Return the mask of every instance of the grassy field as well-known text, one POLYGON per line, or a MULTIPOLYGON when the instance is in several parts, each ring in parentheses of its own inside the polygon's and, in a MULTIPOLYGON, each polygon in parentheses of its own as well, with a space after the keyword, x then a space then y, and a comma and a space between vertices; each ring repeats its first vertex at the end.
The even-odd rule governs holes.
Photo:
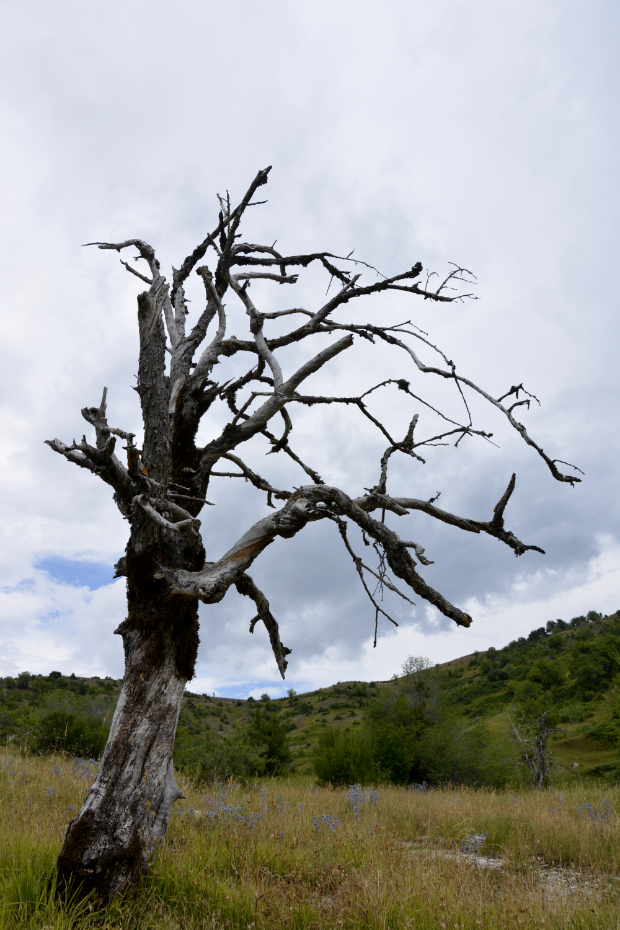
POLYGON ((97 912, 84 905, 58 904, 46 891, 66 826, 93 779, 95 766, 61 757, 17 755, 4 751, 0 760, 0 928, 44 930, 85 927, 115 930, 127 928, 225 928, 334 930, 338 928, 472 930, 479 928, 620 928, 620 847, 618 843, 620 787, 599 788, 590 780, 543 792, 488 792, 469 789, 417 790, 389 788, 349 795, 347 790, 316 789, 309 777, 297 776, 243 786, 202 787, 183 784, 188 800, 178 803, 152 873, 137 890, 97 912), (487 867, 487 856, 502 860, 502 870, 487 867), (469 857, 462 854, 463 841, 471 848, 469 857))

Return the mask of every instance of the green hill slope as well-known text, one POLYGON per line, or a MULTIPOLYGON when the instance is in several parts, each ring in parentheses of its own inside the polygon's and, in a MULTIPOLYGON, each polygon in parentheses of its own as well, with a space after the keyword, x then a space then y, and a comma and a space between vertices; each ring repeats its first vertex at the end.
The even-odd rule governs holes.
MULTIPOLYGON (((551 703, 565 732, 554 739, 553 754, 568 766, 577 763, 581 774, 604 775, 617 766, 620 741, 620 612, 604 617, 594 612, 566 623, 556 620, 499 650, 492 648, 436 666, 431 672, 441 701, 468 724, 483 716, 494 731, 507 731, 510 707, 523 688, 544 688, 546 701, 551 703)), ((188 770, 196 769, 206 749, 222 736, 237 733, 246 728, 258 705, 266 722, 277 720, 287 732, 294 772, 312 772, 312 752, 325 726, 352 727, 360 725, 365 710, 382 690, 395 687, 394 682, 349 682, 338 684, 301 695, 255 701, 186 693, 181 710, 175 748, 175 762, 188 770)), ((23 673, 16 679, 0 679, 0 739, 42 749, 51 742, 82 755, 98 754, 123 682, 61 675, 56 671, 47 677, 23 673)))

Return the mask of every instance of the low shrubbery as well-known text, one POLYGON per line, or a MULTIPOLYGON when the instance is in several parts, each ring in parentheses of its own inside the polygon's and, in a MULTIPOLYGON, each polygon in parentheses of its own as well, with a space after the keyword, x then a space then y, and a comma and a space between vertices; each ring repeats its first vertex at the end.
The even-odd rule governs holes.
POLYGON ((379 688, 377 698, 366 708, 362 725, 348 728, 329 727, 319 737, 314 759, 314 769, 320 783, 336 785, 359 783, 386 783, 403 786, 415 782, 500 786, 516 775, 510 768, 510 753, 506 740, 496 733, 492 733, 484 721, 468 722, 459 717, 445 705, 440 696, 437 679, 427 661, 411 657, 405 664, 402 675, 387 687, 379 688))
POLYGON ((99 758, 103 752, 107 740, 109 729, 100 719, 85 715, 64 711, 54 711, 42 717, 38 725, 33 744, 41 751, 65 751, 71 754, 91 758, 99 758))
POLYGON ((291 761, 291 756, 288 743, 288 729, 278 718, 267 703, 263 706, 257 705, 253 707, 244 725, 225 735, 221 733, 216 734, 211 730, 206 730, 206 746, 202 749, 197 766, 186 762, 185 768, 196 773, 199 778, 207 782, 230 779, 246 779, 253 776, 274 775, 286 769, 291 761))

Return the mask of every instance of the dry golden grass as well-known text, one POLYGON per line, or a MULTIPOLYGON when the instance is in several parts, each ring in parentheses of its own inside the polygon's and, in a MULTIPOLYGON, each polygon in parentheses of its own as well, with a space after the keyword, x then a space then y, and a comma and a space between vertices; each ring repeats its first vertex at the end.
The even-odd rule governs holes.
POLYGON ((470 930, 481 928, 620 928, 620 856, 618 845, 620 790, 587 786, 566 788, 563 800, 554 792, 495 792, 458 789, 424 792, 381 788, 376 806, 364 801, 357 820, 343 790, 315 789, 309 779, 279 779, 247 787, 229 786, 216 799, 204 800, 218 791, 185 784, 187 800, 178 805, 151 875, 138 889, 97 912, 86 906, 55 902, 46 889, 66 826, 90 781, 69 760, 55 757, 3 757, 0 773, 0 929, 97 928, 105 930, 170 928, 332 930, 340 928, 470 930), (488 869, 458 854, 464 836, 488 833, 479 854, 504 859, 504 871, 488 869), (615 809, 601 807, 601 797, 615 809))

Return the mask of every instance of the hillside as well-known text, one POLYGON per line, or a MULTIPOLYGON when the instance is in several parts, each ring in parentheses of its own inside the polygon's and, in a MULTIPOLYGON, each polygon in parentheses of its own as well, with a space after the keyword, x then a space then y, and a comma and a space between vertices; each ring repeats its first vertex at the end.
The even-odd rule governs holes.
MULTIPOLYGON (((587 617, 577 617, 569 622, 553 621, 501 649, 475 653, 435 667, 432 672, 441 701, 468 722, 484 716, 497 731, 508 728, 509 709, 520 689, 540 686, 557 712, 564 733, 554 738, 553 755, 570 766, 577 762, 581 774, 604 775, 617 766, 620 726, 620 612, 604 617, 591 611, 587 617)), ((278 721, 288 733, 293 772, 311 773, 311 755, 321 730, 328 725, 343 727, 360 725, 364 710, 382 689, 395 687, 393 682, 345 682, 301 695, 255 701, 195 694, 187 690, 182 706, 175 749, 175 762, 189 771, 196 766, 205 748, 221 735, 231 735, 247 724, 253 710, 260 706, 264 721, 278 721)), ((0 739, 41 748, 45 740, 58 743, 82 726, 84 755, 98 755, 123 681, 60 675, 32 676, 25 672, 16 679, 0 679, 0 739)))

